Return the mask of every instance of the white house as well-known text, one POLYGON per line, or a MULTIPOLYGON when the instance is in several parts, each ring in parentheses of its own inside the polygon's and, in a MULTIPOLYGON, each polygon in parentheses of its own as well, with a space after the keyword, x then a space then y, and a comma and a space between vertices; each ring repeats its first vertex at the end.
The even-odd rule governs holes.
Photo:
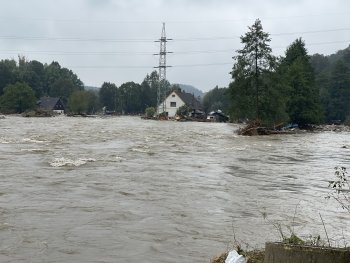
POLYGON ((180 90, 173 90, 169 95, 158 107, 158 112, 161 113, 166 112, 168 117, 172 118, 175 117, 177 110, 182 106, 186 104, 191 110, 202 110, 202 107, 200 103, 195 97, 194 95, 189 93, 183 92, 180 90), (165 105, 165 109, 163 111, 163 104, 165 105))

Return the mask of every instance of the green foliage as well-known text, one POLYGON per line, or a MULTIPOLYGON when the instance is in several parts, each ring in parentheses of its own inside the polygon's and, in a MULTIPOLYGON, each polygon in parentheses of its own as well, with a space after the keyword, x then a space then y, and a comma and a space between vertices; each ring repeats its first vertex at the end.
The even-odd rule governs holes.
MULTIPOLYGON (((106 111, 113 111, 118 112, 124 114, 141 114, 145 112, 146 108, 151 107, 156 108, 157 104, 157 91, 159 83, 158 80, 158 75, 156 70, 149 75, 147 75, 141 85, 137 83, 131 82, 127 82, 123 84, 118 88, 115 84, 111 83, 104 83, 101 88, 99 92, 100 102, 102 106, 106 107, 106 111)), ((168 85, 167 82, 164 84, 168 85)))
POLYGON ((45 87, 43 91, 43 94, 53 97, 61 97, 64 103, 67 103, 69 97, 74 91, 85 90, 82 81, 70 70, 66 68, 61 67, 58 62, 52 62, 51 64, 45 67, 45 87))
POLYGON ((288 90, 287 112, 291 121, 300 125, 301 126, 308 124, 312 124, 319 123, 322 118, 319 97, 319 91, 315 84, 315 77, 313 69, 311 65, 309 56, 307 54, 304 41, 299 38, 292 43, 287 49, 285 57, 282 61, 281 66, 284 78, 285 78, 288 90))
POLYGON ((178 108, 178 109, 176 113, 177 115, 181 117, 185 117, 188 116, 190 109, 186 104, 178 108))
POLYGON ((141 89, 141 85, 133 82, 128 82, 123 84, 122 84, 119 89, 119 96, 120 102, 119 107, 119 112, 121 112, 125 114, 129 114, 142 113, 145 111, 145 106, 143 103, 141 89))
POLYGON ((88 103, 87 112, 89 114, 94 114, 101 109, 101 106, 100 106, 98 94, 95 92, 91 90, 87 91, 83 91, 86 93, 87 105, 88 103))
POLYGON ((292 233, 290 237, 284 239, 283 242, 288 244, 295 245, 304 245, 305 243, 306 242, 299 237, 293 233, 292 233))
POLYGON ((233 67, 232 76, 233 80, 229 87, 231 98, 231 104, 232 108, 231 117, 236 120, 260 120, 263 124, 270 125, 280 121, 285 118, 283 94, 283 86, 275 81, 279 79, 275 72, 277 64, 276 58, 272 55, 272 51, 269 45, 270 39, 268 33, 264 32, 260 20, 256 20, 253 26, 249 27, 249 31, 245 35, 241 37, 241 41, 244 46, 242 50, 237 50, 237 54, 234 58, 236 61, 233 67))
POLYGON ((33 90, 34 91, 37 98, 40 98, 43 94, 43 88, 44 84, 45 72, 44 65, 41 63, 37 61, 27 61, 25 57, 19 57, 18 74, 18 78, 20 82, 24 82, 28 84, 33 90))
POLYGON ((226 88, 218 88, 218 86, 215 87, 215 88, 206 93, 204 97, 203 98, 203 104, 204 110, 207 114, 208 113, 212 111, 220 110, 227 114, 228 114, 229 110, 230 101, 229 100, 229 90, 226 88))
POLYGON ((107 111, 113 111, 118 112, 124 114, 140 114, 144 113, 147 107, 157 107, 157 101, 158 76, 155 70, 149 75, 147 75, 141 85, 133 82, 127 82, 123 84, 118 88, 115 84, 111 83, 104 83, 100 89, 99 94, 100 102, 102 106, 106 107, 107 111))
POLYGON ((16 63, 16 61, 12 60, 1 60, 0 63, 0 96, 3 94, 5 86, 9 85, 10 84, 15 84, 18 80, 18 71, 16 63))
POLYGON ((26 83, 22 83, 18 82, 19 83, 7 85, 4 89, 4 94, 0 98, 0 108, 1 112, 6 113, 21 113, 25 111, 34 109, 36 106, 36 99, 33 90, 26 83))
POLYGON ((109 111, 116 111, 117 108, 119 104, 119 102, 117 99, 118 90, 116 85, 112 83, 106 82, 105 82, 100 89, 99 94, 100 104, 104 107, 106 107, 106 110, 109 111))
POLYGON ((4 91, 4 87, 10 84, 13 84, 17 82, 26 83, 34 92, 37 99, 43 96, 59 97, 66 103, 70 95, 77 90, 83 90, 83 84, 75 74, 70 70, 61 67, 58 62, 53 62, 49 65, 44 65, 37 61, 27 61, 25 57, 19 56, 18 65, 15 60, 4 60, 0 61, 0 95, 2 95, 4 91))
POLYGON ((74 91, 70 96, 68 100, 68 107, 71 113, 80 114, 85 114, 87 113, 88 105, 88 100, 85 91, 74 91))
POLYGON ((64 103, 67 103, 69 96, 77 90, 73 83, 70 79, 59 79, 53 83, 50 87, 49 92, 49 96, 52 97, 59 97, 62 99, 64 103))
POLYGON ((94 92, 90 91, 83 91, 77 90, 79 91, 74 91, 70 96, 68 100, 68 107, 70 112, 76 114, 93 114, 99 108, 98 99, 97 95, 94 92))
POLYGON ((156 112, 155 108, 153 107, 149 107, 145 109, 145 113, 146 117, 151 118, 152 116, 153 118, 156 112))
POLYGON ((329 83, 329 98, 327 110, 327 120, 341 120, 343 123, 350 114, 350 68, 346 66, 346 64, 341 60, 337 61, 332 70, 329 83))
POLYGON ((336 121, 346 122, 346 120, 349 110, 347 101, 349 100, 349 93, 350 87, 349 80, 350 58, 350 45, 349 47, 334 54, 327 56, 316 54, 311 57, 311 62, 316 74, 316 84, 320 90, 320 99, 322 107, 324 111, 327 122, 332 123, 336 121))
POLYGON ((157 99, 158 79, 158 75, 156 71, 153 71, 151 74, 146 76, 141 85, 141 89, 143 104, 144 107, 157 107, 157 99))

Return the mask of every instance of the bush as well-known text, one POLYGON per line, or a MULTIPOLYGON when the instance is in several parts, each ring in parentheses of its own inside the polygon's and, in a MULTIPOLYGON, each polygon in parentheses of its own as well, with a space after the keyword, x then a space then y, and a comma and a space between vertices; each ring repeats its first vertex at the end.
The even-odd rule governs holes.
POLYGON ((146 107, 145 113, 146 117, 151 118, 152 116, 153 118, 156 112, 155 108, 153 107, 148 107, 147 109, 146 107))
POLYGON ((179 108, 176 113, 177 115, 181 117, 185 117, 188 116, 190 110, 188 106, 186 105, 184 105, 180 107, 179 108))
POLYGON ((35 109, 36 105, 36 100, 34 92, 27 83, 23 83, 17 82, 16 84, 12 84, 8 85, 4 88, 4 93, 2 97, 0 97, 0 108, 1 112, 6 113, 21 113, 26 111, 35 109))

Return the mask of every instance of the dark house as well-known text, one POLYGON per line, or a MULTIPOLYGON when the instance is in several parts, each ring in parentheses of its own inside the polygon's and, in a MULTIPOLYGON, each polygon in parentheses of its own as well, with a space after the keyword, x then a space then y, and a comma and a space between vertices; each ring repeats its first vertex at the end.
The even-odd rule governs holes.
POLYGON ((46 97, 41 97, 38 103, 39 108, 46 111, 52 111, 59 114, 64 114, 65 107, 61 99, 60 98, 46 97))
POLYGON ((203 109, 203 108, 200 102, 195 97, 193 94, 187 93, 180 90, 176 90, 175 92, 186 105, 192 110, 198 111, 202 111, 203 109))
POLYGON ((189 107, 190 111, 189 115, 191 116, 189 117, 203 119, 205 118, 205 114, 203 110, 203 108, 199 100, 192 94, 184 92, 180 90, 176 90, 175 92, 185 104, 186 105, 189 107))
POLYGON ((215 122, 227 122, 229 119, 230 118, 225 115, 219 110, 218 111, 214 111, 209 113, 207 119, 212 121, 215 122))

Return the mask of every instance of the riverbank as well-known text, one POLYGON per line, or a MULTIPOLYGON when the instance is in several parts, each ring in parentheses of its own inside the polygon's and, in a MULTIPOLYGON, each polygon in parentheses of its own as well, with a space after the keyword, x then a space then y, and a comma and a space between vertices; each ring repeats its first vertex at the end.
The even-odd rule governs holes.
POLYGON ((280 129, 271 129, 259 126, 254 123, 253 123, 246 126, 240 127, 237 132, 239 135, 248 136, 271 135, 281 135, 296 134, 310 132, 350 132, 350 126, 344 125, 311 125, 304 128, 300 128, 296 127, 294 128, 280 129))
MULTIPOLYGON (((242 251, 238 251, 238 254, 243 256, 246 263, 293 263, 308 262, 327 263, 331 262, 334 263, 350 263, 350 248, 344 248, 324 246, 306 245, 294 244, 290 244, 282 242, 274 242, 272 243, 266 243, 264 250, 256 250, 248 252, 242 251)), ((225 253, 213 258, 210 263, 224 263, 229 253, 225 253)))

